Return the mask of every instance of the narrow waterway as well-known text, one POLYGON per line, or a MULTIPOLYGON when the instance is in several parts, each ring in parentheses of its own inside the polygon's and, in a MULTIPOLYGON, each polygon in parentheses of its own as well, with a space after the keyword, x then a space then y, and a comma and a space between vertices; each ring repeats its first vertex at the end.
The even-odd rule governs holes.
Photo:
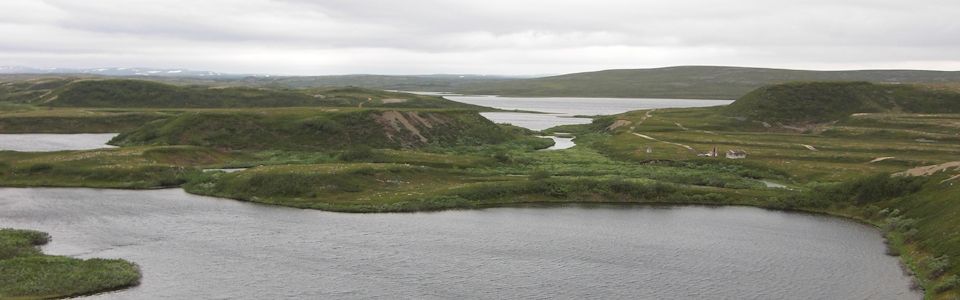
MULTIPOLYGON (((445 96, 448 100, 509 110, 520 110, 542 113, 512 112, 483 112, 483 116, 497 123, 506 123, 538 131, 561 125, 589 124, 592 120, 588 116, 617 114, 633 110, 661 108, 701 107, 727 105, 733 101, 727 100, 662 99, 644 98, 593 98, 571 97, 511 97, 489 96, 473 96, 431 93, 426 94, 445 96)), ((572 140, 567 144, 554 138, 558 145, 551 150, 565 149, 574 146, 572 140)))

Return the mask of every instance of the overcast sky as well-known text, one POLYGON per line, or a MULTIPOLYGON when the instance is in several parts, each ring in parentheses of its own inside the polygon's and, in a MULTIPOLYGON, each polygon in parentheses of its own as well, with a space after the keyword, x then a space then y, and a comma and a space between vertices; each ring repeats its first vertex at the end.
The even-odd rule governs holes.
POLYGON ((311 75, 361 73, 396 74, 462 73, 481 74, 553 74, 614 68, 643 68, 682 65, 726 65, 818 69, 896 68, 960 70, 960 0, 790 0, 696 0, 327 0, 1 0, 0 5, 0 65, 42 67, 139 67, 182 68, 227 72, 311 75))

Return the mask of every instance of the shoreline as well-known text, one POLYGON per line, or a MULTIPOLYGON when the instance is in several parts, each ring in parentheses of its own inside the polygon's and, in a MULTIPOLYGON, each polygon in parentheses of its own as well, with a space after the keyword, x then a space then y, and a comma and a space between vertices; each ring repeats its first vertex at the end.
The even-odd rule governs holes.
MULTIPOLYGON (((913 281, 918 283, 920 293, 928 297, 927 292, 932 290, 927 281, 922 279, 921 271, 914 262, 928 255, 914 251, 908 251, 908 245, 893 241, 882 229, 883 223, 867 219, 837 210, 826 210, 778 208, 757 204, 741 203, 722 204, 705 202, 632 201, 591 201, 577 200, 569 201, 565 200, 555 201, 544 200, 526 201, 500 202, 487 203, 471 206, 450 207, 397 211, 365 211, 329 210, 314 208, 299 207, 274 203, 268 203, 193 193, 181 187, 161 187, 141 189, 116 188, 78 187, 50 186, 0 186, 0 190, 5 189, 81 189, 104 190, 144 191, 153 190, 179 190, 189 195, 212 198, 218 200, 227 200, 243 202, 258 205, 288 208, 304 210, 314 210, 332 213, 355 214, 414 214, 464 210, 476 210, 517 207, 546 208, 552 208, 568 206, 581 206, 600 205, 615 209, 622 207, 747 207, 777 212, 812 215, 836 218, 872 227, 884 239, 884 245, 896 248, 900 254, 895 256, 901 268, 909 271, 908 275, 913 281)), ((106 291, 100 291, 83 295, 74 295, 69 297, 86 296, 120 290, 137 286, 133 285, 106 291)))

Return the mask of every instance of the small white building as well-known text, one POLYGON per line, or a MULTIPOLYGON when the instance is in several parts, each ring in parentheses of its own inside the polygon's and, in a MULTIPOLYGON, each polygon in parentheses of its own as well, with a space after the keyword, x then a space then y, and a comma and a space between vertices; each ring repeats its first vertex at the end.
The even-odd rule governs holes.
POLYGON ((739 149, 731 149, 726 152, 726 158, 731 159, 745 159, 747 155, 748 154, 744 151, 739 149))
POLYGON ((719 150, 716 148, 718 147, 712 147, 714 148, 710 151, 704 154, 699 155, 701 156, 706 157, 719 157, 719 150))

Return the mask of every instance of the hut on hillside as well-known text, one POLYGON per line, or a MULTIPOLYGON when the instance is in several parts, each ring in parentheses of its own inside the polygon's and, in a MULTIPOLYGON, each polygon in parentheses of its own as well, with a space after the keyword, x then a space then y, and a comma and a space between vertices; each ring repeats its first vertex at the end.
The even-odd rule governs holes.
POLYGON ((710 151, 706 153, 702 153, 698 154, 698 156, 703 157, 719 157, 719 149, 718 151, 717 147, 712 147, 714 148, 710 151))
POLYGON ((740 149, 731 149, 726 152, 726 158, 731 159, 745 159, 747 155, 748 154, 744 151, 740 149))

